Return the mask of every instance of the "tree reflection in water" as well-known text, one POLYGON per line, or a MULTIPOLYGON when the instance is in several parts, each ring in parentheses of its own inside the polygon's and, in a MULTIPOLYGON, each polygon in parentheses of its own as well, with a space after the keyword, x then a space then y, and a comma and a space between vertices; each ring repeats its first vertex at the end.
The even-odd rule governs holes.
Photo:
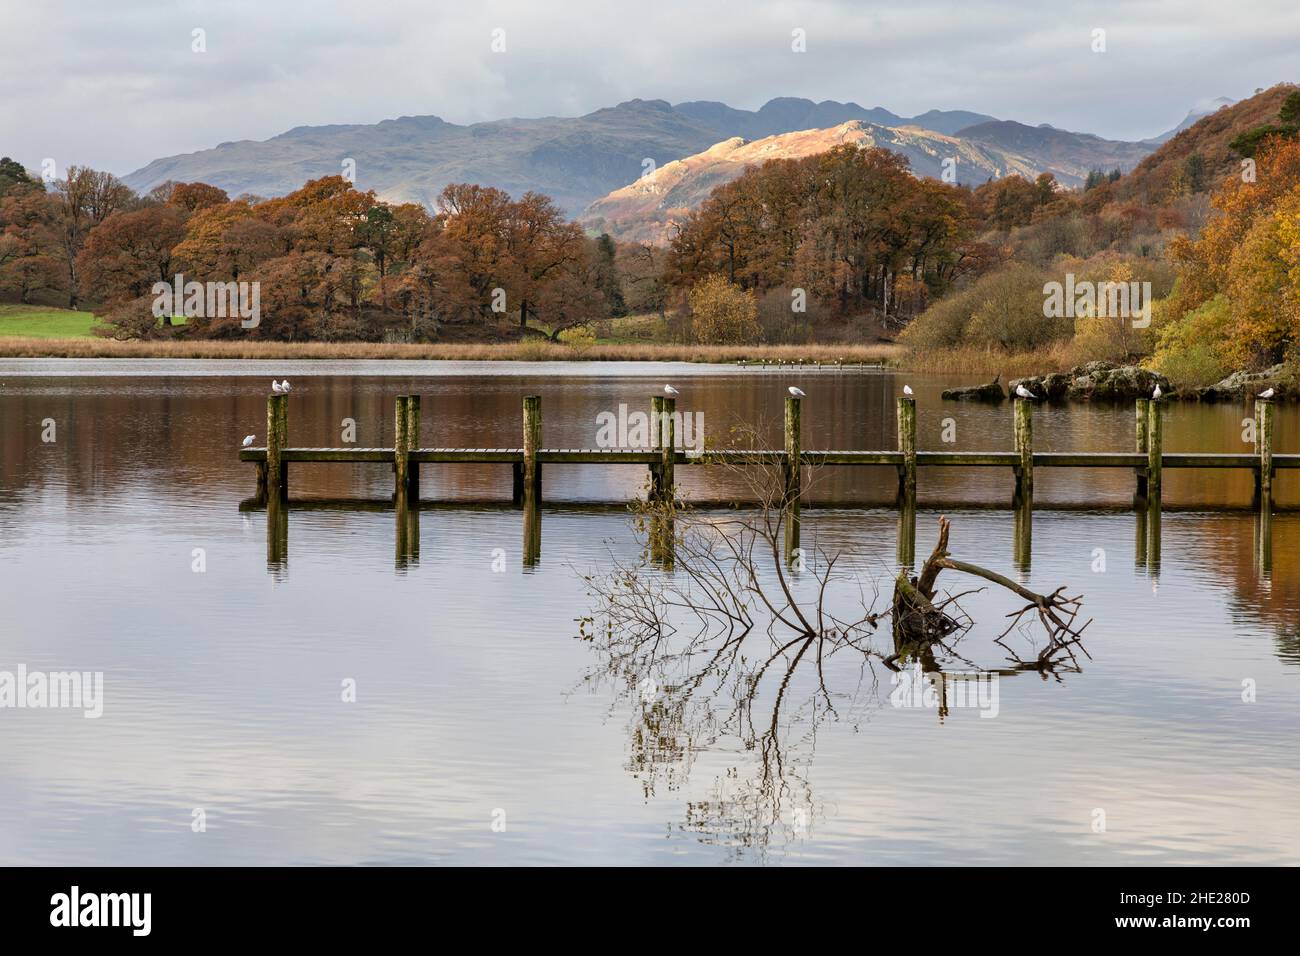
POLYGON ((579 632, 601 655, 586 681, 616 687, 614 709, 632 708, 628 770, 641 781, 646 797, 682 791, 698 761, 716 776, 708 798, 689 800, 683 828, 705 841, 759 854, 800 837, 823 811, 808 780, 819 729, 828 718, 858 728, 896 695, 880 692, 914 670, 933 683, 940 721, 947 717, 953 682, 974 676, 989 679, 1029 672, 1057 680, 1080 669, 1080 597, 1037 593, 981 567, 954 559, 947 553, 948 522, 941 518, 940 542, 918 575, 898 574, 890 601, 880 610, 880 586, 891 574, 818 547, 789 561, 783 547, 788 513, 779 496, 779 480, 756 486, 758 507, 722 514, 697 512, 672 501, 634 505, 642 549, 637 559, 586 577, 594 607, 579 623, 579 632), (992 639, 1006 657, 995 666, 981 666, 961 648, 976 629, 960 600, 973 591, 943 592, 936 582, 942 570, 953 570, 1002 587, 1018 599, 1005 630, 992 639))

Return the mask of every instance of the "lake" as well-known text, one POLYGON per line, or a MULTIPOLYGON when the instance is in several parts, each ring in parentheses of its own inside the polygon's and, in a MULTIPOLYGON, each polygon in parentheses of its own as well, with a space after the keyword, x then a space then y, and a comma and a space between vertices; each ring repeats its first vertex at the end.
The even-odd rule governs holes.
MULTIPOLYGON (((268 534, 268 511, 251 504, 255 470, 236 456, 244 434, 265 441, 265 400, 271 376, 291 378, 290 445, 335 446, 352 418, 358 446, 392 446, 394 397, 422 394, 423 446, 518 447, 522 395, 542 395, 545 447, 593 447, 600 413, 643 409, 666 381, 679 388, 678 411, 702 414, 708 441, 726 444, 735 427, 752 428, 778 448, 786 385, 803 387, 803 448, 893 449, 895 400, 905 380, 916 390, 922 450, 1010 450, 1011 408, 941 402, 941 388, 971 379, 852 369, 806 370, 611 363, 248 362, 0 360, 0 671, 103 673, 100 717, 72 708, 0 707, 0 863, 81 865, 646 863, 1095 864, 1300 863, 1300 516, 1300 478, 1281 472, 1268 534, 1251 510, 1248 472, 1168 471, 1155 551, 1147 524, 1130 509, 1134 478, 1128 470, 1038 470, 1030 552, 1018 550, 1009 469, 920 469, 915 556, 930 554, 941 513, 952 520, 952 553, 1038 590, 1083 594, 1086 656, 1058 672, 1000 673, 993 702, 945 708, 899 692, 898 675, 855 654, 835 654, 817 667, 779 657, 776 677, 758 689, 667 646, 654 662, 619 655, 621 635, 591 634, 592 576, 638 560, 643 545, 626 503, 645 489, 644 466, 546 465, 540 515, 512 507, 508 465, 424 465, 419 510, 394 511, 389 464, 293 464, 290 502, 268 534)), ((845 571, 833 601, 884 605, 900 559, 892 468, 826 468, 811 476, 801 537, 815 564, 837 554, 845 571)), ((1034 441, 1040 450, 1132 451, 1133 408, 1074 405, 1037 408, 1034 441)), ((994 587, 960 599, 974 625, 942 666, 947 673, 1006 667, 1006 651, 993 641, 1024 602, 994 587)), ((1243 405, 1168 407, 1165 450, 1242 452, 1243 405)), ((738 495, 745 481, 730 469, 678 466, 683 495, 713 503, 738 495)), ((1275 450, 1300 452, 1300 411, 1280 407, 1275 450)), ((986 583, 944 576, 954 593, 986 583)), ((1035 646, 1031 631, 1013 634, 1022 652, 1035 646)), ((762 633, 747 656, 773 650, 762 633)), ((735 514, 707 507, 697 521, 735 514)))

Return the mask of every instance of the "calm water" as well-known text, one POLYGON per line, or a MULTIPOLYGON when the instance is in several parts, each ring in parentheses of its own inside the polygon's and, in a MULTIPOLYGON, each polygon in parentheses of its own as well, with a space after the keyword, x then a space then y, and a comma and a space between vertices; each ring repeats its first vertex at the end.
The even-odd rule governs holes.
MULTIPOLYGON (((286 542, 268 563, 267 512, 240 508, 253 491, 253 469, 236 461, 242 435, 264 435, 266 386, 273 374, 291 377, 290 444, 339 445, 342 419, 356 419, 358 445, 391 445, 393 396, 423 394, 423 445, 517 446, 521 395, 542 394, 547 447, 593 446, 599 411, 642 408, 665 380, 680 388, 679 410, 704 412, 707 435, 723 444, 733 424, 758 424, 776 445, 785 385, 803 386, 805 448, 892 448, 897 376, 878 372, 754 372, 693 366, 102 362, 0 361, 0 671, 103 671, 103 717, 87 720, 76 710, 0 709, 0 863, 984 863, 1300 863, 1300 515, 1278 512, 1267 535, 1250 512, 1247 473, 1168 473, 1158 553, 1129 503, 1131 473, 1040 470, 1030 555, 1016 554, 1010 497, 1005 469, 921 471, 916 555, 933 547, 940 505, 953 521, 952 552, 1048 592, 1063 584, 1085 596, 1087 654, 1077 672, 1001 677, 994 720, 974 709, 891 706, 890 672, 838 654, 818 673, 804 662, 736 715, 739 688, 725 678, 701 680, 687 707, 666 711, 644 684, 676 690, 700 676, 694 663, 670 658, 644 673, 577 634, 593 603, 582 577, 639 555, 632 517, 617 506, 642 488, 638 467, 547 466, 539 559, 525 568, 525 514, 510 507, 508 466, 425 466, 421 490, 439 504, 405 516, 358 500, 388 498, 392 474, 386 465, 294 465, 286 542), (55 420, 56 441, 42 442, 43 420, 55 420), (206 813, 206 832, 193 832, 194 810, 206 813), (344 681, 355 681, 356 701, 342 701, 344 681)), ((850 573, 835 601, 888 589, 899 556, 891 470, 856 467, 816 473, 803 544, 839 555, 850 573)), ((922 449, 1009 449, 1010 409, 940 403, 943 379, 916 379, 922 449), (949 416, 957 442, 940 440, 949 416)), ((1131 408, 1039 408, 1035 441, 1046 450, 1131 450, 1131 408)), ((1166 421, 1166 449, 1241 451, 1242 406, 1172 407, 1166 421)), ((977 624, 944 669, 1005 664, 995 638, 1016 601, 987 589, 962 601, 977 624)), ((679 467, 678 481, 689 494, 716 501, 737 490, 734 477, 679 467)), ((1281 409, 1277 450, 1300 451, 1300 411, 1281 409)), ((1300 504, 1300 486, 1289 472, 1277 482, 1282 505, 1300 504)))

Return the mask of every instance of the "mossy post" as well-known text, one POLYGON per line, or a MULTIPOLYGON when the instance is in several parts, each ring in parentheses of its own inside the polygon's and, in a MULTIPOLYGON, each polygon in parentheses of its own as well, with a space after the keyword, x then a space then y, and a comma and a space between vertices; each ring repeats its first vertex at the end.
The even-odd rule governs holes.
POLYGON ((268 500, 273 497, 280 501, 288 501, 288 475, 287 463, 282 460, 282 451, 287 443, 287 406, 288 396, 280 394, 268 396, 267 403, 267 425, 266 490, 268 500))
POLYGON ((1015 488, 1013 499, 1013 506, 1032 505, 1034 480, 1033 470, 1033 401, 1019 398, 1013 402, 1015 449, 1018 455, 1018 461, 1015 472, 1015 488))
POLYGON ((1147 436, 1147 452, 1148 456, 1147 477, 1147 500, 1149 505, 1160 506, 1162 496, 1163 404, 1161 400, 1151 400, 1149 408, 1147 436))
POLYGON ((408 466, 409 462, 407 437, 409 424, 407 396, 398 396, 395 401, 394 476, 395 486, 394 499, 405 497, 407 490, 408 466))
POLYGON ((408 457, 410 453, 419 448, 420 444, 421 418, 421 397, 417 395, 412 395, 407 397, 407 426, 406 431, 408 458, 407 488, 409 500, 413 503, 418 502, 420 491, 420 473, 419 464, 408 457))
POLYGON ((534 395, 523 397, 523 435, 524 451, 523 474, 523 492, 525 502, 540 502, 542 476, 538 453, 541 444, 542 426, 541 397, 534 395))
POLYGON ((652 428, 658 430, 661 440, 661 460, 659 468, 659 476, 661 484, 661 500, 671 502, 674 496, 675 429, 675 398, 663 397, 660 401, 660 418, 652 428))
POLYGON ((897 439, 898 451, 904 456, 898 471, 898 501, 902 504, 915 503, 916 485, 917 442, 916 438, 917 418, 915 398, 900 396, 897 400, 897 439))
POLYGON ((796 396, 788 396, 785 400, 784 433, 784 504, 797 511, 799 507, 801 472, 801 399, 796 396))
MULTIPOLYGON (((664 396, 654 395, 651 399, 650 428, 650 437, 651 449, 661 449, 661 426, 664 403, 664 396)), ((650 500, 656 502, 664 498, 663 487, 662 460, 649 465, 651 480, 650 500)))
POLYGON ((1256 399, 1256 431, 1259 457, 1258 504, 1261 510, 1271 510, 1273 501, 1272 491, 1273 471, 1274 403, 1267 399, 1256 399))
MULTIPOLYGON (((1148 454, 1148 424, 1151 400, 1146 398, 1137 398, 1135 405, 1136 416, 1135 451, 1140 454, 1148 454)), ((1145 467, 1135 468, 1136 480, 1134 502, 1135 508, 1143 508, 1147 505, 1148 493, 1148 473, 1145 467)))
POLYGON ((800 548, 801 472, 801 399, 796 396, 788 396, 785 401, 784 442, 784 476, 785 544, 786 557, 789 562, 794 560, 796 551, 800 548))

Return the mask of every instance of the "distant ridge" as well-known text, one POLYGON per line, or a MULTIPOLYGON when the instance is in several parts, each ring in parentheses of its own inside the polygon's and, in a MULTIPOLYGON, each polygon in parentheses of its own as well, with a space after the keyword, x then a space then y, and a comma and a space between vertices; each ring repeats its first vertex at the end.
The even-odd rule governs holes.
POLYGON ((295 127, 265 141, 239 140, 193 153, 159 158, 124 178, 128 185, 142 193, 168 180, 208 182, 235 196, 247 193, 265 197, 284 195, 311 179, 341 173, 345 159, 354 160, 357 188, 372 189, 385 200, 433 205, 442 189, 452 182, 470 182, 501 188, 516 196, 530 190, 549 194, 568 215, 577 215, 594 201, 638 179, 650 159, 658 167, 694 155, 732 136, 754 141, 776 135, 814 129, 831 129, 853 120, 878 129, 921 131, 877 137, 898 140, 960 135, 992 153, 1015 153, 993 165, 1004 168, 1052 169, 1065 183, 1085 175, 1090 162, 1124 166, 1151 151, 1155 144, 1119 144, 1086 134, 1051 131, 1068 138, 1046 141, 1047 157, 1003 142, 1019 124, 966 110, 933 110, 907 118, 881 107, 784 97, 751 112, 708 100, 670 104, 666 101, 635 99, 577 117, 512 118, 460 126, 433 115, 404 116, 375 123, 295 127))

